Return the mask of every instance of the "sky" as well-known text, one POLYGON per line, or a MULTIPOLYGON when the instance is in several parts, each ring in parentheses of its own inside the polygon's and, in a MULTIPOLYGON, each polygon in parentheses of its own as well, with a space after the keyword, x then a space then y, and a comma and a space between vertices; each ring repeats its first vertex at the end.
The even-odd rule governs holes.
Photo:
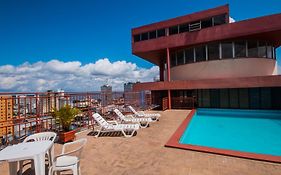
MULTIPOLYGON (((159 69, 152 64, 131 54, 131 29, 143 25, 207 9, 226 4, 230 5, 230 16, 237 21, 281 12, 281 1, 275 0, 260 1, 254 0, 233 0, 229 1, 223 0, 210 1, 202 0, 122 0, 91 0, 87 1, 83 0, 46 0, 42 1, 34 0, 0 0, 0 91, 43 91, 61 88, 67 91, 90 91, 99 90, 100 86, 106 83, 112 84, 114 90, 123 90, 123 83, 130 81, 152 81, 158 74, 159 69)), ((279 48, 276 56, 281 57, 281 52, 279 48)))

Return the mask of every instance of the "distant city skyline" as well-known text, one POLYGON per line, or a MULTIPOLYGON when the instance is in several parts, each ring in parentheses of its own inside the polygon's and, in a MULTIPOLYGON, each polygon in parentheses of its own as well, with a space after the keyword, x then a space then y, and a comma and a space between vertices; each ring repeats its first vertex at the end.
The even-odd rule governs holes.
MULTIPOLYGON (((128 0, 118 1, 109 0, 101 1, 37 1, 33 0, 25 2, 24 1, 0 1, 0 79, 0 92, 11 91, 45 91, 49 89, 55 90, 61 88, 67 91, 92 91, 99 90, 101 85, 108 83, 116 90, 123 90, 123 84, 127 82, 143 81, 152 81, 158 74, 158 67, 133 55, 131 51, 131 32, 132 28, 191 13, 226 4, 230 5, 230 16, 236 21, 278 13, 281 13, 281 2, 273 0, 264 1, 220 0, 215 1, 191 0, 186 1, 178 0, 170 1, 166 0, 162 1, 132 1, 128 0)), ((280 65, 281 49, 277 48, 277 57, 280 65)))

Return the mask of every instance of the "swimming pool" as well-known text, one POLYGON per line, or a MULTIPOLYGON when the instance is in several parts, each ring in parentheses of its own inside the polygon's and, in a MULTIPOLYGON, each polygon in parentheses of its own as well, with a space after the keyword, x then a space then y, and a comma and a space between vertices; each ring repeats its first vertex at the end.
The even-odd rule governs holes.
POLYGON ((175 138, 169 139, 177 142, 177 146, 171 146, 176 147, 201 151, 216 153, 241 157, 277 162, 281 162, 281 111, 263 110, 243 110, 221 109, 197 109, 195 113, 193 110, 193 115, 188 116, 181 126, 174 135, 175 138))

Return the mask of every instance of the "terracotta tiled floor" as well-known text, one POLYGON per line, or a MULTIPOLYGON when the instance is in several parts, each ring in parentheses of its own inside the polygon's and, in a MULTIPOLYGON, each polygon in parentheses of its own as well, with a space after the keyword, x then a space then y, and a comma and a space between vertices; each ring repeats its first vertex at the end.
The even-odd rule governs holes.
MULTIPOLYGON (((184 110, 162 111, 162 116, 159 122, 151 124, 151 127, 139 131, 137 135, 132 138, 126 138, 117 136, 113 137, 107 136, 96 138, 87 134, 91 132, 91 131, 82 132, 78 137, 85 137, 89 140, 84 150, 81 163, 83 175, 92 175, 96 174, 103 175, 157 175, 215 175, 251 175, 281 175, 281 164, 276 164, 264 162, 218 155, 192 151, 169 148, 164 147, 165 144, 190 111, 184 110)), ((7 163, 2 163, 0 166, 0 175, 8 174, 8 167, 7 163)), ((61 145, 56 144, 56 152, 60 150, 61 145)), ((28 171, 24 174, 30 174, 28 171)))

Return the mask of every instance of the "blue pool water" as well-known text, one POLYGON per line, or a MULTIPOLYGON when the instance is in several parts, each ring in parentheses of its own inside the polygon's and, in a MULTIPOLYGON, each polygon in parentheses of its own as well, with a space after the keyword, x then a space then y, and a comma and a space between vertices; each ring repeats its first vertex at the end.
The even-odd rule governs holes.
POLYGON ((262 154, 281 156, 281 111, 259 110, 242 110, 220 109, 198 109, 180 139, 180 144, 187 144, 203 146, 215 148, 262 154))

